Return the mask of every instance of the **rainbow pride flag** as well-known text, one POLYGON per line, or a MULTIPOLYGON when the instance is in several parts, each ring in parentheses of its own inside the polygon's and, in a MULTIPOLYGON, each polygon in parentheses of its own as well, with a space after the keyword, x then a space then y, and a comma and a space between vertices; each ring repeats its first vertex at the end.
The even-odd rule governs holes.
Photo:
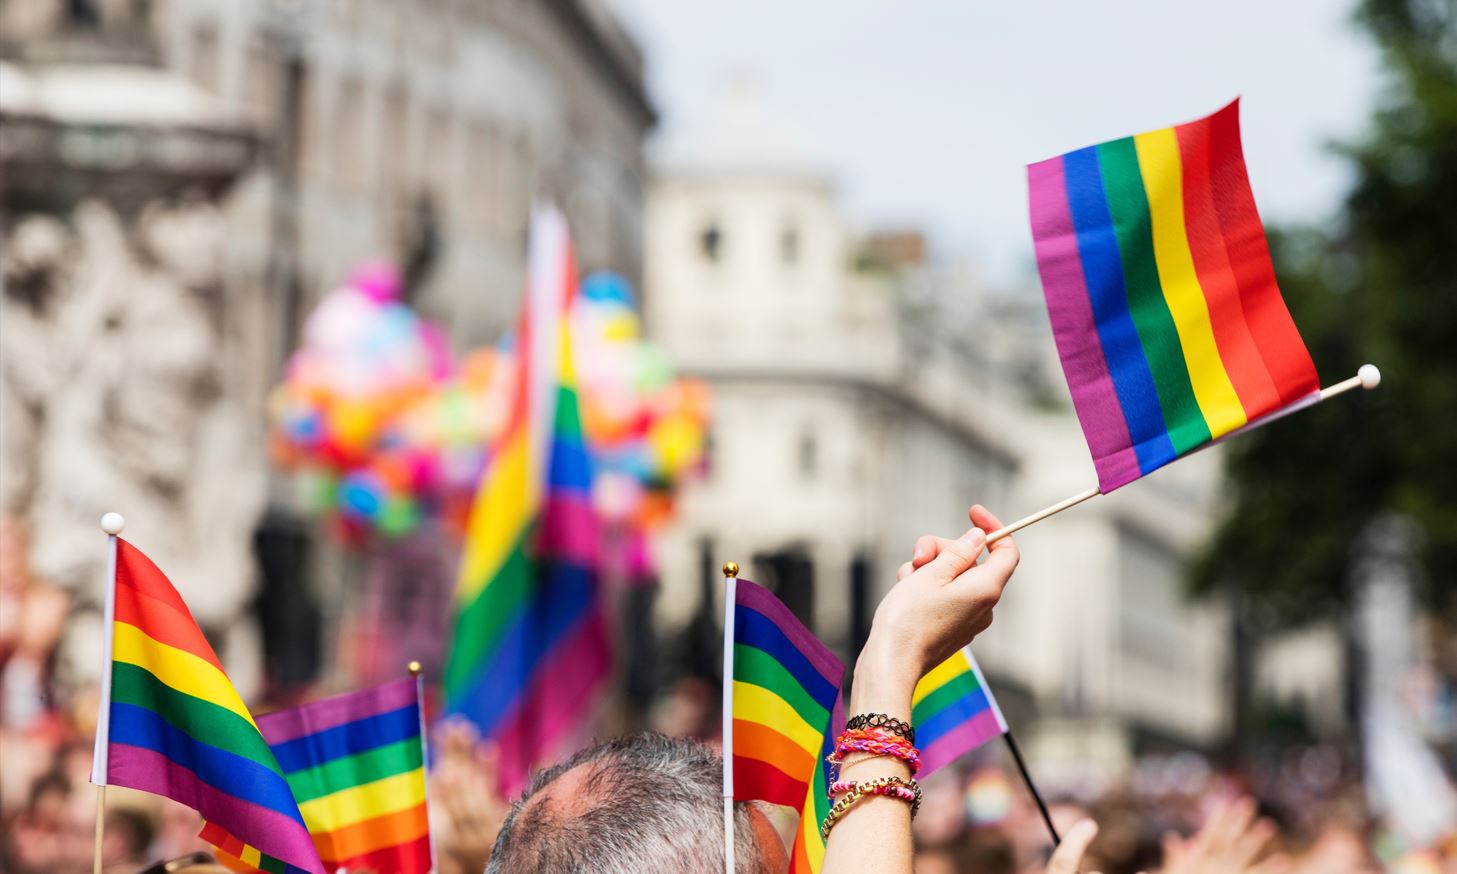
POLYGON ((1319 399, 1316 370, 1281 296, 1243 160, 1237 100, 1207 118, 1081 149, 1028 166, 1030 214, 1037 260, 1056 343, 1075 406, 1097 469, 1101 491, 1107 493, 1201 446, 1269 416, 1319 399))
POLYGON ((532 216, 526 303, 516 341, 518 369, 512 412, 479 487, 467 528, 456 594, 454 632, 444 678, 445 712, 466 717, 499 746, 501 790, 509 796, 523 788, 532 765, 555 757, 570 732, 583 723, 610 671, 611 652, 598 590, 597 519, 591 501, 591 467, 582 432, 567 317, 578 284, 565 218, 552 207, 537 207, 532 216))
POLYGON ((819 874, 823 864, 826 842, 820 832, 820 827, 830 809, 829 787, 831 783, 831 767, 827 759, 834 751, 835 738, 843 730, 846 720, 842 696, 838 696, 832 711, 832 718, 826 731, 809 789, 801 810, 801 819, 791 851, 789 874, 819 874))
MULTIPOLYGON (((427 813, 424 741, 418 681, 408 677, 370 689, 329 698, 259 717, 257 723, 285 774, 325 868, 330 872, 369 871, 379 874, 426 874, 433 866, 427 813)), ((241 871, 284 871, 280 861, 237 839, 220 826, 209 821, 200 836, 217 847, 226 865, 241 871)))
POLYGON ((923 677, 913 692, 912 717, 922 758, 921 778, 1008 731, 1008 725, 969 647, 965 647, 923 677))
POLYGON ((733 644, 726 651, 731 661, 724 670, 730 699, 724 711, 732 718, 724 734, 725 789, 737 800, 760 800, 803 810, 843 680, 844 666, 771 592, 747 580, 730 580, 732 610, 726 634, 733 644))
POLYGON ((113 579, 107 606, 111 616, 110 663, 103 679, 92 778, 97 785, 117 785, 165 796, 189 807, 275 859, 289 871, 325 872, 282 768, 176 589, 149 558, 124 540, 114 540, 113 579))

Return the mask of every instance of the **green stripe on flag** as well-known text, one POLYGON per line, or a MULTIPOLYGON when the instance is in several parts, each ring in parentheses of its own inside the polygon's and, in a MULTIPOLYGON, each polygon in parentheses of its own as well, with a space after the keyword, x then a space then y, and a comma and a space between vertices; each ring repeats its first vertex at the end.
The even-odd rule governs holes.
POLYGON ((154 712, 167 723, 196 741, 256 762, 283 776, 274 756, 256 728, 236 713, 206 700, 175 690, 141 667, 123 662, 113 662, 112 701, 136 706, 154 712))
POLYGON ((953 702, 973 694, 980 688, 974 674, 968 672, 956 676, 924 698, 913 709, 912 718, 913 724, 921 724, 943 710, 953 702))
POLYGON ((345 789, 365 784, 420 768, 423 764, 422 745, 419 737, 414 737, 352 755, 332 760, 318 766, 289 773, 286 777, 296 799, 300 804, 345 789))
POLYGON ((1210 440, 1210 432, 1194 394, 1178 332, 1162 290, 1153 245, 1151 215, 1133 138, 1127 137, 1097 146, 1099 167, 1120 253, 1128 304, 1154 382, 1167 430, 1177 453, 1182 454, 1210 440))
POLYGON ((776 694, 787 702, 816 731, 823 732, 829 720, 829 711, 816 702, 804 688, 798 683, 785 667, 768 654, 756 648, 737 642, 734 646, 734 680, 762 687, 776 694))
POLYGON ((528 526, 497 574, 473 601, 462 609, 456 617, 453 640, 444 679, 447 698, 454 698, 475 678, 488 654, 493 650, 503 629, 519 615, 535 582, 534 563, 526 556, 526 549, 537 526, 535 520, 528 526))

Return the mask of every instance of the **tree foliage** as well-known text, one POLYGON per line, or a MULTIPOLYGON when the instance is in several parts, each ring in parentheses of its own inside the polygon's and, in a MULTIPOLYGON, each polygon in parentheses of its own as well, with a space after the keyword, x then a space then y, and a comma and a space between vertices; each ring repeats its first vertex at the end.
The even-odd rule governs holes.
POLYGON ((1233 441, 1229 449, 1230 507, 1195 575, 1196 588, 1208 592, 1228 582, 1244 589, 1254 618, 1266 627, 1289 627, 1344 611, 1351 599, 1349 568, 1363 534, 1376 519, 1397 514, 1416 525, 1418 576, 1428 606, 1452 610, 1457 569, 1457 0, 1364 0, 1356 19, 1380 47, 1388 80, 1366 137, 1340 149, 1354 164, 1355 179, 1337 228, 1271 234, 1283 291, 1326 384, 1348 377, 1366 360, 1379 364, 1385 378, 1378 391, 1345 396, 1233 441))

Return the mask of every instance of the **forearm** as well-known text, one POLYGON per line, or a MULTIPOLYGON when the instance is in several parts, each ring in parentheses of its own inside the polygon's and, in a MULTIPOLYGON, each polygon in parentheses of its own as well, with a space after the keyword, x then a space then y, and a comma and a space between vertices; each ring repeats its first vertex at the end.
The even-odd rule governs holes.
MULTIPOLYGON (((879 874, 911 874, 913 862, 910 804, 894 797, 870 796, 858 800, 832 829, 828 840, 823 874, 849 874, 853 872, 875 871, 879 874)), ((852 683, 849 714, 881 713, 909 723, 911 719, 911 700, 916 680, 908 659, 897 659, 895 653, 877 641, 870 641, 857 664, 852 683)), ((886 776, 910 779, 910 768, 899 759, 862 753, 847 754, 841 769, 841 779, 864 781, 886 776)))

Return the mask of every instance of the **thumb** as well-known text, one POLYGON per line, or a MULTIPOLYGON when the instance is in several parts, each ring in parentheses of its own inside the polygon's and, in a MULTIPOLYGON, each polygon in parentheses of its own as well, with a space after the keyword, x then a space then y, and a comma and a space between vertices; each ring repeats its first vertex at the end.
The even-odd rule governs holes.
POLYGON ((985 533, 981 528, 974 527, 955 540, 946 542, 934 560, 925 566, 936 581, 943 584, 952 581, 971 568, 975 566, 985 544, 985 533))
POLYGON ((1047 868, 1047 874, 1075 874, 1081 866, 1084 855, 1098 832, 1097 824, 1090 820, 1082 820, 1065 833, 1061 842, 1051 859, 1047 868))

